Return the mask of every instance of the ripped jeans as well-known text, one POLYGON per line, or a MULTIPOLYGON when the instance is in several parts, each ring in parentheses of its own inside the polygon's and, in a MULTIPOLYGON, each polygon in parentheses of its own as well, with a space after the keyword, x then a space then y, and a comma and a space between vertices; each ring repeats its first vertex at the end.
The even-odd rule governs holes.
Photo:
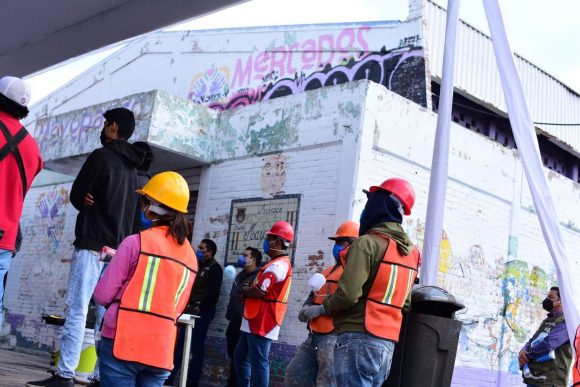
POLYGON ((315 386, 334 387, 338 386, 334 375, 334 348, 337 338, 336 334, 321 334, 311 333, 303 343, 298 348, 294 356, 286 368, 285 385, 315 386))

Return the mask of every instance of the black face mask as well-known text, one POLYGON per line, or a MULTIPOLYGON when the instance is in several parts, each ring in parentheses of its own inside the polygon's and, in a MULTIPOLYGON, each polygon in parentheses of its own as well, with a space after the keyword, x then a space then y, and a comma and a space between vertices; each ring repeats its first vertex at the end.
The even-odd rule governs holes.
POLYGON ((543 300, 542 305, 543 309, 547 311, 547 312, 551 312, 552 311, 554 307, 553 302, 551 299, 547 298, 543 300))
POLYGON ((104 129, 103 129, 100 135, 100 141, 103 147, 104 146, 107 144, 108 137, 105 134, 104 129))

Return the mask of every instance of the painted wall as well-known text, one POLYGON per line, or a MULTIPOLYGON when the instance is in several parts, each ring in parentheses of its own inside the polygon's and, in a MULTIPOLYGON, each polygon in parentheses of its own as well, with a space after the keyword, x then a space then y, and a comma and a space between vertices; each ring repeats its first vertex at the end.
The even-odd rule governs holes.
MULTIPOLYGON (((442 236, 439 284, 463 301, 467 308, 456 315, 463 323, 453 382, 453 386, 493 386, 522 385, 517 363, 517 354, 545 316, 541 303, 551 285, 556 284, 555 268, 545 245, 525 178, 521 179, 521 165, 517 152, 509 150, 475 133, 452 123, 449 175, 442 236), (509 249, 509 236, 517 244, 509 249), (512 215, 512 203, 517 216, 512 215)), ((365 165, 358 175, 357 188, 363 188, 394 175, 404 176, 413 183, 418 196, 412 215, 405 220, 405 228, 420 247, 423 243, 425 219, 436 115, 383 90, 375 85, 370 85, 365 107, 363 136, 361 165, 365 165)), ((574 226, 579 220, 577 205, 580 192, 579 185, 556 173, 545 170, 561 223, 568 253, 580 248, 580 230, 574 226)), ((579 257, 569 254, 576 278, 580 278, 579 257)), ((357 189, 356 212, 360 211, 365 200, 357 189)))
POLYGON ((264 27, 217 30, 157 33, 134 42, 92 68, 35 105, 32 110, 29 127, 34 120, 156 89, 220 110, 246 105, 304 91, 361 79, 370 79, 424 106, 428 104, 421 20, 416 16, 413 20, 402 22, 340 23, 332 24, 264 27))
POLYGON ((69 201, 71 183, 32 187, 26 197, 21 223, 23 234, 22 249, 12 260, 8 276, 5 298, 7 320, 11 325, 12 333, 17 335, 17 345, 25 348, 48 349, 59 339, 59 333, 57 329, 42 322, 41 314, 62 314, 64 310, 75 225, 77 212, 69 201))

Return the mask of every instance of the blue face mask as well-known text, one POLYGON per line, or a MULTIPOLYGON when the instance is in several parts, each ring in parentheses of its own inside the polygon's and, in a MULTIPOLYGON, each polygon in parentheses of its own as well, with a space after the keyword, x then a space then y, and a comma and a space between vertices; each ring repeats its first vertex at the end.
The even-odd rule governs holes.
POLYGON ((150 219, 146 217, 144 211, 141 211, 140 214, 141 225, 144 231, 152 227, 152 222, 150 219))
POLYGON ((200 251, 197 251, 196 254, 197 258, 199 262, 203 261, 204 257, 204 253, 200 251))
POLYGON ((340 258, 340 252, 344 250, 345 248, 346 247, 336 244, 335 244, 333 248, 333 255, 336 261, 338 262, 340 258))
POLYGON ((263 241, 263 249, 264 253, 266 253, 267 254, 270 249, 270 243, 267 239, 263 241))
POLYGON ((238 267, 243 268, 245 267, 246 263, 246 257, 244 255, 240 255, 239 254, 237 263, 238 267))

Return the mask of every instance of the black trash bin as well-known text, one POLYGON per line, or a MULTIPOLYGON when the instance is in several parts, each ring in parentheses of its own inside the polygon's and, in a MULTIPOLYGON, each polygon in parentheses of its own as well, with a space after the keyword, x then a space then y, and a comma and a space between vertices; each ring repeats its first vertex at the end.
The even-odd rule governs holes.
POLYGON ((450 387, 462 322, 453 319, 455 312, 464 308, 463 304, 452 295, 443 289, 432 286, 418 286, 413 289, 410 310, 404 315, 399 342, 396 346, 392 364, 388 378, 382 387, 450 387))

